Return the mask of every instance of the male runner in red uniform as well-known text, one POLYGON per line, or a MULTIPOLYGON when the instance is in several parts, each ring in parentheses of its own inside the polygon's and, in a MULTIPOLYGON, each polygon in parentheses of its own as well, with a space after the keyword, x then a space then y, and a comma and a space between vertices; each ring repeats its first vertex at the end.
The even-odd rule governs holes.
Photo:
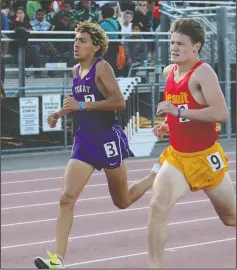
POLYGON ((164 268, 164 251, 167 238, 167 218, 169 212, 176 202, 188 192, 202 190, 206 193, 223 223, 228 226, 236 226, 236 208, 234 192, 228 170, 228 160, 221 146, 217 141, 216 123, 225 123, 228 117, 225 100, 219 85, 217 76, 211 67, 199 59, 199 55, 205 40, 205 30, 197 20, 181 18, 174 21, 171 27, 171 37, 170 48, 172 64, 163 69, 166 82, 164 97, 165 101, 158 104, 157 115, 167 114, 167 122, 154 128, 154 133, 160 138, 169 128, 170 146, 160 155, 159 162, 162 166, 159 170, 153 185, 148 226, 148 236, 150 268, 164 268))

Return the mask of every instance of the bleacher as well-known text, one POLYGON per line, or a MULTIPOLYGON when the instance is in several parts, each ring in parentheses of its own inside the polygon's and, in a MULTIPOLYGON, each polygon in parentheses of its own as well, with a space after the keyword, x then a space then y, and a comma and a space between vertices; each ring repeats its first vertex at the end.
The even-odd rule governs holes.
POLYGON ((178 18, 187 17, 199 20, 205 27, 207 31, 212 33, 213 36, 207 35, 206 42, 203 47, 201 55, 202 59, 206 61, 210 62, 211 52, 211 38, 214 38, 214 42, 213 44, 215 53, 214 58, 215 63, 217 63, 219 58, 218 51, 218 45, 216 37, 219 33, 217 25, 217 20, 218 16, 217 13, 219 8, 224 7, 227 9, 227 16, 228 20, 227 25, 227 33, 230 44, 229 52, 230 54, 230 62, 235 64, 236 60, 236 1, 160 1, 161 8, 161 12, 166 15, 170 18, 171 22, 178 18))
MULTIPOLYGON (((163 93, 163 87, 165 82, 162 74, 162 70, 164 66, 161 59, 161 45, 156 52, 158 56, 158 61, 155 61, 155 65, 148 64, 147 68, 143 65, 134 67, 133 72, 128 74, 133 77, 119 77, 117 79, 121 90, 126 101, 126 110, 117 112, 117 121, 123 128, 128 137, 131 145, 137 145, 140 149, 144 147, 143 155, 149 155, 149 143, 154 144, 156 140, 151 131, 151 127, 155 120, 143 112, 145 111, 154 117, 154 110, 150 108, 155 105, 150 102, 152 96, 150 97, 152 87, 159 82, 159 91, 163 93), (148 97, 148 102, 144 97, 148 97), (148 154, 144 154, 146 149, 148 154), (145 109, 143 111, 142 105, 145 109)), ((71 78, 72 76, 71 67, 67 67, 66 63, 57 63, 58 60, 55 60, 56 63, 42 63, 39 68, 25 68, 25 72, 30 73, 37 71, 41 72, 41 77, 24 77, 24 89, 26 96, 30 97, 37 96, 41 96, 45 94, 59 94, 63 96, 71 93, 71 78), (55 71, 56 75, 55 78, 47 76, 48 71, 55 71)), ((215 39, 218 33, 216 19, 217 21, 216 13, 217 7, 200 9, 199 5, 203 3, 208 4, 214 1, 161 1, 161 12, 170 18, 171 22, 176 18, 181 17, 191 17, 199 19, 206 27, 209 32, 211 31, 215 39), (195 6, 190 5, 195 2, 195 6)), ((4 84, 6 91, 7 97, 17 97, 19 90, 19 69, 17 65, 12 64, 11 57, 7 55, 4 57, 9 60, 6 63, 6 79, 4 84)), ((234 2, 228 1, 224 3, 230 12, 228 27, 230 43, 230 49, 229 53, 231 61, 236 62, 235 58, 236 52, 236 45, 234 35, 230 35, 235 28, 234 18, 230 17, 235 13, 236 5, 234 2)), ((207 35, 207 42, 204 46, 201 57, 205 60, 210 63, 211 57, 210 36, 207 35)), ((168 42, 169 34, 159 36, 160 45, 164 44, 168 46, 168 42)), ((215 63, 218 63, 218 57, 217 42, 216 39, 214 45, 215 49, 215 63)), ((223 6, 223 0, 217 3, 223 6)), ((137 156, 141 155, 138 152, 134 151, 137 156)), ((158 27, 158 32, 161 30, 158 27)))

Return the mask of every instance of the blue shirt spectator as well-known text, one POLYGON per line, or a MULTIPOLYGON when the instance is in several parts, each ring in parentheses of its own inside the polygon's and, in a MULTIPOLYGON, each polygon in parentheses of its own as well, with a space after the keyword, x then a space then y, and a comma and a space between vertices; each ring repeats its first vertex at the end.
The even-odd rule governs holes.
POLYGON ((4 30, 9 30, 9 27, 8 16, 1 12, 1 29, 4 30))
MULTIPOLYGON (((102 14, 103 20, 100 24, 101 28, 106 32, 119 32, 119 26, 118 22, 114 19, 113 20, 114 13, 114 9, 109 6, 106 5, 102 7, 102 14)), ((118 34, 107 34, 110 40, 111 39, 118 39, 118 34)))
POLYGON ((53 26, 47 21, 46 22, 45 15, 45 11, 42 9, 38 9, 36 12, 36 19, 34 19, 34 20, 30 22, 33 31, 49 31, 51 30, 53 26))
MULTIPOLYGON (((103 30, 107 32, 117 32, 119 31, 118 24, 115 19, 113 19, 109 18, 109 19, 104 20, 100 25, 103 30)), ((111 39, 117 39, 118 37, 118 35, 116 34, 108 34, 108 37, 111 39)))

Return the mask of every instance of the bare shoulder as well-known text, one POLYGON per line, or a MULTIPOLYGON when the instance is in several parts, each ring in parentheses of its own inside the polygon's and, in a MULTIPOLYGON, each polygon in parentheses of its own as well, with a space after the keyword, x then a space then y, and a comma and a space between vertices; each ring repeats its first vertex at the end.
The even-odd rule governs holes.
POLYGON ((96 66, 96 74, 99 75, 106 73, 104 72, 108 73, 107 72, 111 74, 112 71, 113 73, 113 70, 109 63, 103 59, 101 61, 100 60, 96 66))
POLYGON ((80 64, 77 64, 73 66, 72 71, 72 72, 74 78, 76 74, 76 70, 79 65, 80 64))
POLYGON ((171 64, 167 66, 166 66, 163 71, 163 75, 165 78, 166 79, 167 79, 169 75, 175 66, 175 64, 171 64))
POLYGON ((217 75, 213 69, 209 64, 205 63, 204 63, 201 65, 194 71, 193 76, 196 81, 200 83, 207 80, 207 81, 214 80, 218 80, 217 75))

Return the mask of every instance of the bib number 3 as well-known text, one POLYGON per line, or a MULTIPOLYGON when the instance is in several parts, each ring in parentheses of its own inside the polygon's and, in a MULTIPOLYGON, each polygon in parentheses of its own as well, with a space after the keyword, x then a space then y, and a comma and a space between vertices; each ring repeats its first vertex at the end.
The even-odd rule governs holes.
POLYGON ((95 102, 95 96, 93 95, 87 95, 83 96, 85 97, 85 102, 95 102))
MULTIPOLYGON (((188 109, 188 105, 186 104, 181 104, 177 106, 182 110, 187 110, 188 109)), ((186 122, 190 122, 190 120, 188 119, 183 118, 179 118, 179 121, 182 123, 186 122)))
POLYGON ((214 153, 211 155, 207 157, 207 159, 209 163, 212 168, 213 171, 215 172, 219 170, 224 168, 225 166, 223 161, 219 153, 217 152, 215 153, 214 153))
POLYGON ((113 157, 118 155, 118 151, 116 145, 114 141, 110 142, 109 142, 105 144, 104 145, 105 151, 108 158, 113 157))

